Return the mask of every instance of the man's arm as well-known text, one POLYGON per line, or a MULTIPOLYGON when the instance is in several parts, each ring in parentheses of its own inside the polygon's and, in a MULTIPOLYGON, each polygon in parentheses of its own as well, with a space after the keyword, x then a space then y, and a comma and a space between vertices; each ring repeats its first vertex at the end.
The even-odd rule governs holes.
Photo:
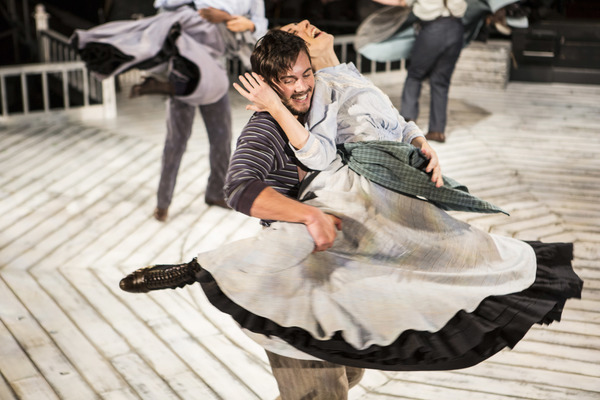
POLYGON ((203 18, 212 23, 225 23, 228 29, 233 32, 244 32, 246 31, 255 32, 255 24, 249 19, 243 16, 231 15, 226 11, 210 7, 209 7, 198 10, 198 12, 203 18))
POLYGON ((330 214, 326 214, 316 207, 310 206, 285 196, 270 187, 266 187, 255 199, 250 210, 250 215, 258 218, 275 220, 294 223, 303 223, 307 228, 315 243, 315 251, 324 251, 332 246, 336 236, 336 230, 341 230, 341 220, 330 214))
POLYGON ((213 23, 225 23, 227 28, 233 32, 251 32, 256 41, 266 33, 268 26, 268 21, 265 16, 264 4, 264 0, 253 0, 246 15, 232 15, 225 11, 211 7, 200 9, 198 12, 203 18, 213 23))
POLYGON ((320 251, 329 248, 335 239, 336 229, 340 227, 339 219, 331 215, 327 215, 317 208, 302 203, 277 191, 274 187, 287 194, 298 182, 297 167, 289 161, 284 150, 286 146, 273 118, 267 114, 256 114, 246 126, 241 134, 231 160, 224 189, 229 205, 237 211, 262 219, 305 224, 315 243, 315 250, 320 251), (275 170, 278 175, 276 179, 272 175, 275 170))
POLYGON ((226 23, 234 17, 224 10, 217 9, 213 7, 207 7, 198 10, 198 14, 203 18, 210 22, 215 24, 222 23, 226 23))

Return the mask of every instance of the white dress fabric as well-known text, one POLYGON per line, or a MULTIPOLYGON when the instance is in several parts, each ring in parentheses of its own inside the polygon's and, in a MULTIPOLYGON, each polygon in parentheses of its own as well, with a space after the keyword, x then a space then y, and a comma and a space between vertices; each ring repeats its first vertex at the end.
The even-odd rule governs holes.
MULTIPOLYGON (((490 235, 454 218, 444 211, 427 202, 390 191, 354 173, 338 159, 326 170, 317 175, 305 191, 317 196, 305 202, 342 218, 342 227, 332 248, 324 252, 313 253, 314 243, 304 225, 278 222, 265 229, 255 237, 232 243, 214 251, 198 254, 198 261, 214 278, 226 296, 247 310, 286 327, 302 327, 318 340, 329 339, 340 330, 345 340, 358 350, 374 345, 389 345, 404 331, 410 329, 436 332, 460 310, 473 311, 485 297, 522 291, 534 282, 536 271, 536 259, 532 248, 523 242, 511 238, 490 235)), ((302 357, 295 349, 264 337, 252 336, 266 348, 280 354, 298 358, 302 357)))
MULTIPOLYGON (((474 365, 505 347, 512 347, 534 323, 548 323, 559 319, 566 298, 580 296, 581 282, 571 269, 572 245, 559 244, 535 248, 523 241, 489 234, 458 220, 432 203, 387 189, 356 173, 334 151, 335 157, 321 172, 311 172, 304 177, 298 200, 341 218, 342 227, 332 247, 322 252, 314 252, 314 242, 304 224, 275 222, 254 237, 229 244, 196 256, 201 268, 197 278, 211 303, 231 316, 255 341, 274 353, 299 359, 319 359, 350 366, 395 370, 454 369, 474 365)), ((339 75, 323 74, 317 79, 309 123, 315 151, 306 156, 322 162, 341 141, 380 140, 390 127, 395 133, 382 139, 401 141, 420 132, 401 119, 389 99, 364 78, 358 80, 352 67, 338 66, 339 75), (372 104, 362 107, 361 99, 377 99, 372 104)))

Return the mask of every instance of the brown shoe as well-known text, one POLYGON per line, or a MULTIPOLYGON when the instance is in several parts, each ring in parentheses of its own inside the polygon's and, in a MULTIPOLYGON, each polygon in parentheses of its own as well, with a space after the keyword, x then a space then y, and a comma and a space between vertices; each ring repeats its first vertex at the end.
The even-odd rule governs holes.
POLYGON ((141 84, 137 84, 132 86, 129 97, 132 98, 138 97, 143 95, 154 94, 159 94, 172 96, 175 92, 173 85, 169 82, 165 82, 159 81, 151 77, 147 77, 141 84))
POLYGON ((435 141, 439 142, 444 143, 446 139, 445 136, 446 135, 442 132, 428 132, 425 136, 425 138, 429 141, 435 141))
POLYGON ((168 216, 168 209, 163 209, 156 207, 158 208, 155 208, 153 215, 155 219, 161 222, 165 222, 168 216))
POLYGON ((145 293, 154 290, 183 288, 182 287, 196 282, 196 273, 200 272, 201 268, 195 257, 191 262, 182 264, 168 265, 157 265, 139 269, 128 275, 120 281, 119 285, 121 290, 132 293, 145 293))

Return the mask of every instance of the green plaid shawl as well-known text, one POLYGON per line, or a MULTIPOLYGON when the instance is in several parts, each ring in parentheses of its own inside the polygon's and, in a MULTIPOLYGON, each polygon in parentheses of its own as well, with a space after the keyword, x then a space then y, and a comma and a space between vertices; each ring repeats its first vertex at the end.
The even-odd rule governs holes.
POLYGON ((344 163, 356 173, 388 189, 402 194, 425 199, 442 209, 447 210, 465 211, 487 213, 502 213, 509 215, 506 211, 469 193, 467 187, 448 177, 443 176, 444 186, 436 188, 429 174, 424 171, 429 161, 419 149, 409 144, 390 141, 366 141, 361 142, 345 143, 338 146, 338 151, 341 155, 344 163))

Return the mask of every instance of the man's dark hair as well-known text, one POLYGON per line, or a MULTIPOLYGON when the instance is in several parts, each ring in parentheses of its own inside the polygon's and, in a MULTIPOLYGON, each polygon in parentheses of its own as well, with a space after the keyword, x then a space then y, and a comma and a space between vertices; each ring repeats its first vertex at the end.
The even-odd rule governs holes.
POLYGON ((293 67, 300 53, 303 52, 308 56, 310 62, 310 56, 306 42, 297 35, 278 29, 272 29, 265 34, 257 43, 251 56, 251 62, 252 70, 263 77, 270 85, 277 81, 278 77, 293 67))

